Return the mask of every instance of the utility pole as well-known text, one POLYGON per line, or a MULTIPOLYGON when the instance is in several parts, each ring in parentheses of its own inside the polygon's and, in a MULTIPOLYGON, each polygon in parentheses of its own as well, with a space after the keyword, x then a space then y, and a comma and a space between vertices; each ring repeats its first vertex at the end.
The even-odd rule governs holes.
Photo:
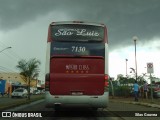
POLYGON ((136 53, 136 42, 138 38, 136 37, 138 36, 134 36, 133 38, 135 47, 135 77, 137 82, 137 59, 136 56, 137 58, 136 53))
POLYGON ((153 63, 151 62, 149 63, 147 63, 147 73, 149 73, 150 75, 150 83, 151 87, 150 85, 151 89, 151 100, 153 103, 153 93, 152 80, 152 75, 151 74, 154 73, 153 63))
POLYGON ((128 59, 126 59, 126 78, 127 76, 127 63, 128 59))

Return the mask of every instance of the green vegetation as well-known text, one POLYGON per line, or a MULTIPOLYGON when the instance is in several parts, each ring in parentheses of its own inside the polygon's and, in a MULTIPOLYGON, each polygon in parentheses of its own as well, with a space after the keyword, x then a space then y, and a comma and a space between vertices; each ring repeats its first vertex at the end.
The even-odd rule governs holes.
MULTIPOLYGON (((128 97, 133 95, 133 88, 132 90, 133 86, 134 82, 135 82, 135 78, 129 77, 124 77, 123 75, 121 76, 117 79, 118 80, 113 81, 110 80, 110 89, 109 90, 111 96, 113 92, 114 94, 114 96, 124 97, 128 97), (113 88, 111 88, 111 87, 113 84, 113 88), (111 86, 111 81, 112 83, 112 84, 111 86), (111 91, 113 90, 114 92, 111 91)), ((139 85, 141 85, 139 86, 143 85, 144 78, 143 77, 145 76, 138 76, 137 80, 139 85)))
MULTIPOLYGON (((16 107, 24 104, 28 104, 35 101, 39 100, 44 99, 44 94, 40 95, 35 95, 31 100, 25 99, 18 98, 20 99, 15 98, 14 102, 13 100, 12 100, 8 102, 5 103, 1 102, 0 105, 0 111, 14 107, 16 107)), ((13 99, 11 98, 7 98, 8 99, 13 99)), ((1 98, 1 99, 5 99, 5 98, 1 98)))
POLYGON ((27 61, 23 59, 19 61, 17 66, 16 67, 20 70, 20 74, 24 76, 26 79, 27 84, 28 82, 28 90, 29 94, 28 98, 30 101, 30 83, 31 79, 37 78, 39 75, 40 70, 39 69, 39 65, 41 64, 39 60, 37 60, 34 58, 32 59, 31 59, 28 61, 27 61))

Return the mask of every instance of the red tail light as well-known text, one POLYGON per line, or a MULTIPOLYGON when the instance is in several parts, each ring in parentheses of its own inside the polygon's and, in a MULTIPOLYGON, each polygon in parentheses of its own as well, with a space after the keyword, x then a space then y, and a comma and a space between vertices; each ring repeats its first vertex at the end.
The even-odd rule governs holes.
POLYGON ((49 85, 49 81, 46 81, 45 84, 47 88, 49 85))
POLYGON ((105 77, 105 86, 108 87, 109 86, 109 82, 108 79, 109 81, 109 76, 107 75, 103 76, 105 77))

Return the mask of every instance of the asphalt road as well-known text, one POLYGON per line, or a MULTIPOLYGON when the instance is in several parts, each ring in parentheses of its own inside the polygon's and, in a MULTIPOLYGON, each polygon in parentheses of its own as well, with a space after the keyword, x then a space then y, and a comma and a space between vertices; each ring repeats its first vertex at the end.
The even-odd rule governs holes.
MULTIPOLYGON (((120 103, 116 102, 110 102, 108 108, 104 109, 98 109, 98 111, 97 112, 92 110, 89 108, 67 108, 62 110, 58 112, 55 112, 53 108, 45 108, 45 104, 44 100, 41 100, 27 105, 25 105, 7 110, 9 112, 15 112, 25 115, 25 114, 29 115, 25 112, 34 113, 39 113, 38 116, 42 116, 42 118, 40 117, 36 118, 38 117, 33 118, 31 117, 29 118, 13 117, 10 119, 15 120, 26 119, 26 120, 30 119, 31 120, 42 120, 40 119, 47 120, 138 120, 151 120, 151 119, 155 120, 159 120, 160 118, 160 117, 149 117, 139 116, 135 117, 135 113, 137 115, 144 115, 145 113, 150 114, 156 114, 160 115, 160 109, 156 108, 149 107, 131 104, 120 103)), ((1 120, 6 120, 9 118, 1 118, 1 120)), ((17 115, 19 114, 16 114, 13 116, 17 115)))
MULTIPOLYGON (((40 101, 35 102, 31 104, 25 105, 18 107, 6 110, 8 112, 14 112, 21 113, 21 115, 27 112, 32 113, 41 113, 42 119, 41 117, 35 118, 29 118, 13 117, 10 119, 15 120, 26 119, 26 120, 30 119, 37 120, 70 120, 89 120, 122 120, 121 118, 109 111, 100 109, 99 108, 98 112, 91 110, 93 109, 87 108, 66 108, 57 112, 55 112, 53 108, 45 108, 45 104, 44 100, 40 100, 40 101)), ((5 120, 9 118, 1 118, 1 120, 5 120)), ((13 115, 14 116, 17 114, 13 115)))

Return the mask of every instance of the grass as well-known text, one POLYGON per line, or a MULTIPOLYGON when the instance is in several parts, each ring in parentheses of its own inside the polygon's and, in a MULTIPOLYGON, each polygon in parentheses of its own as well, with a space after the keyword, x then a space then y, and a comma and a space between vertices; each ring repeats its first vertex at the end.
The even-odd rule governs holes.
MULTIPOLYGON (((44 99, 44 95, 38 95, 34 97, 29 100, 27 99, 29 98, 23 99, 18 99, 15 101, 2 104, 0 104, 0 111, 5 110, 10 108, 19 106, 24 104, 28 104, 35 101, 39 100, 44 99)), ((11 99, 13 98, 9 98, 7 99, 11 99)))

